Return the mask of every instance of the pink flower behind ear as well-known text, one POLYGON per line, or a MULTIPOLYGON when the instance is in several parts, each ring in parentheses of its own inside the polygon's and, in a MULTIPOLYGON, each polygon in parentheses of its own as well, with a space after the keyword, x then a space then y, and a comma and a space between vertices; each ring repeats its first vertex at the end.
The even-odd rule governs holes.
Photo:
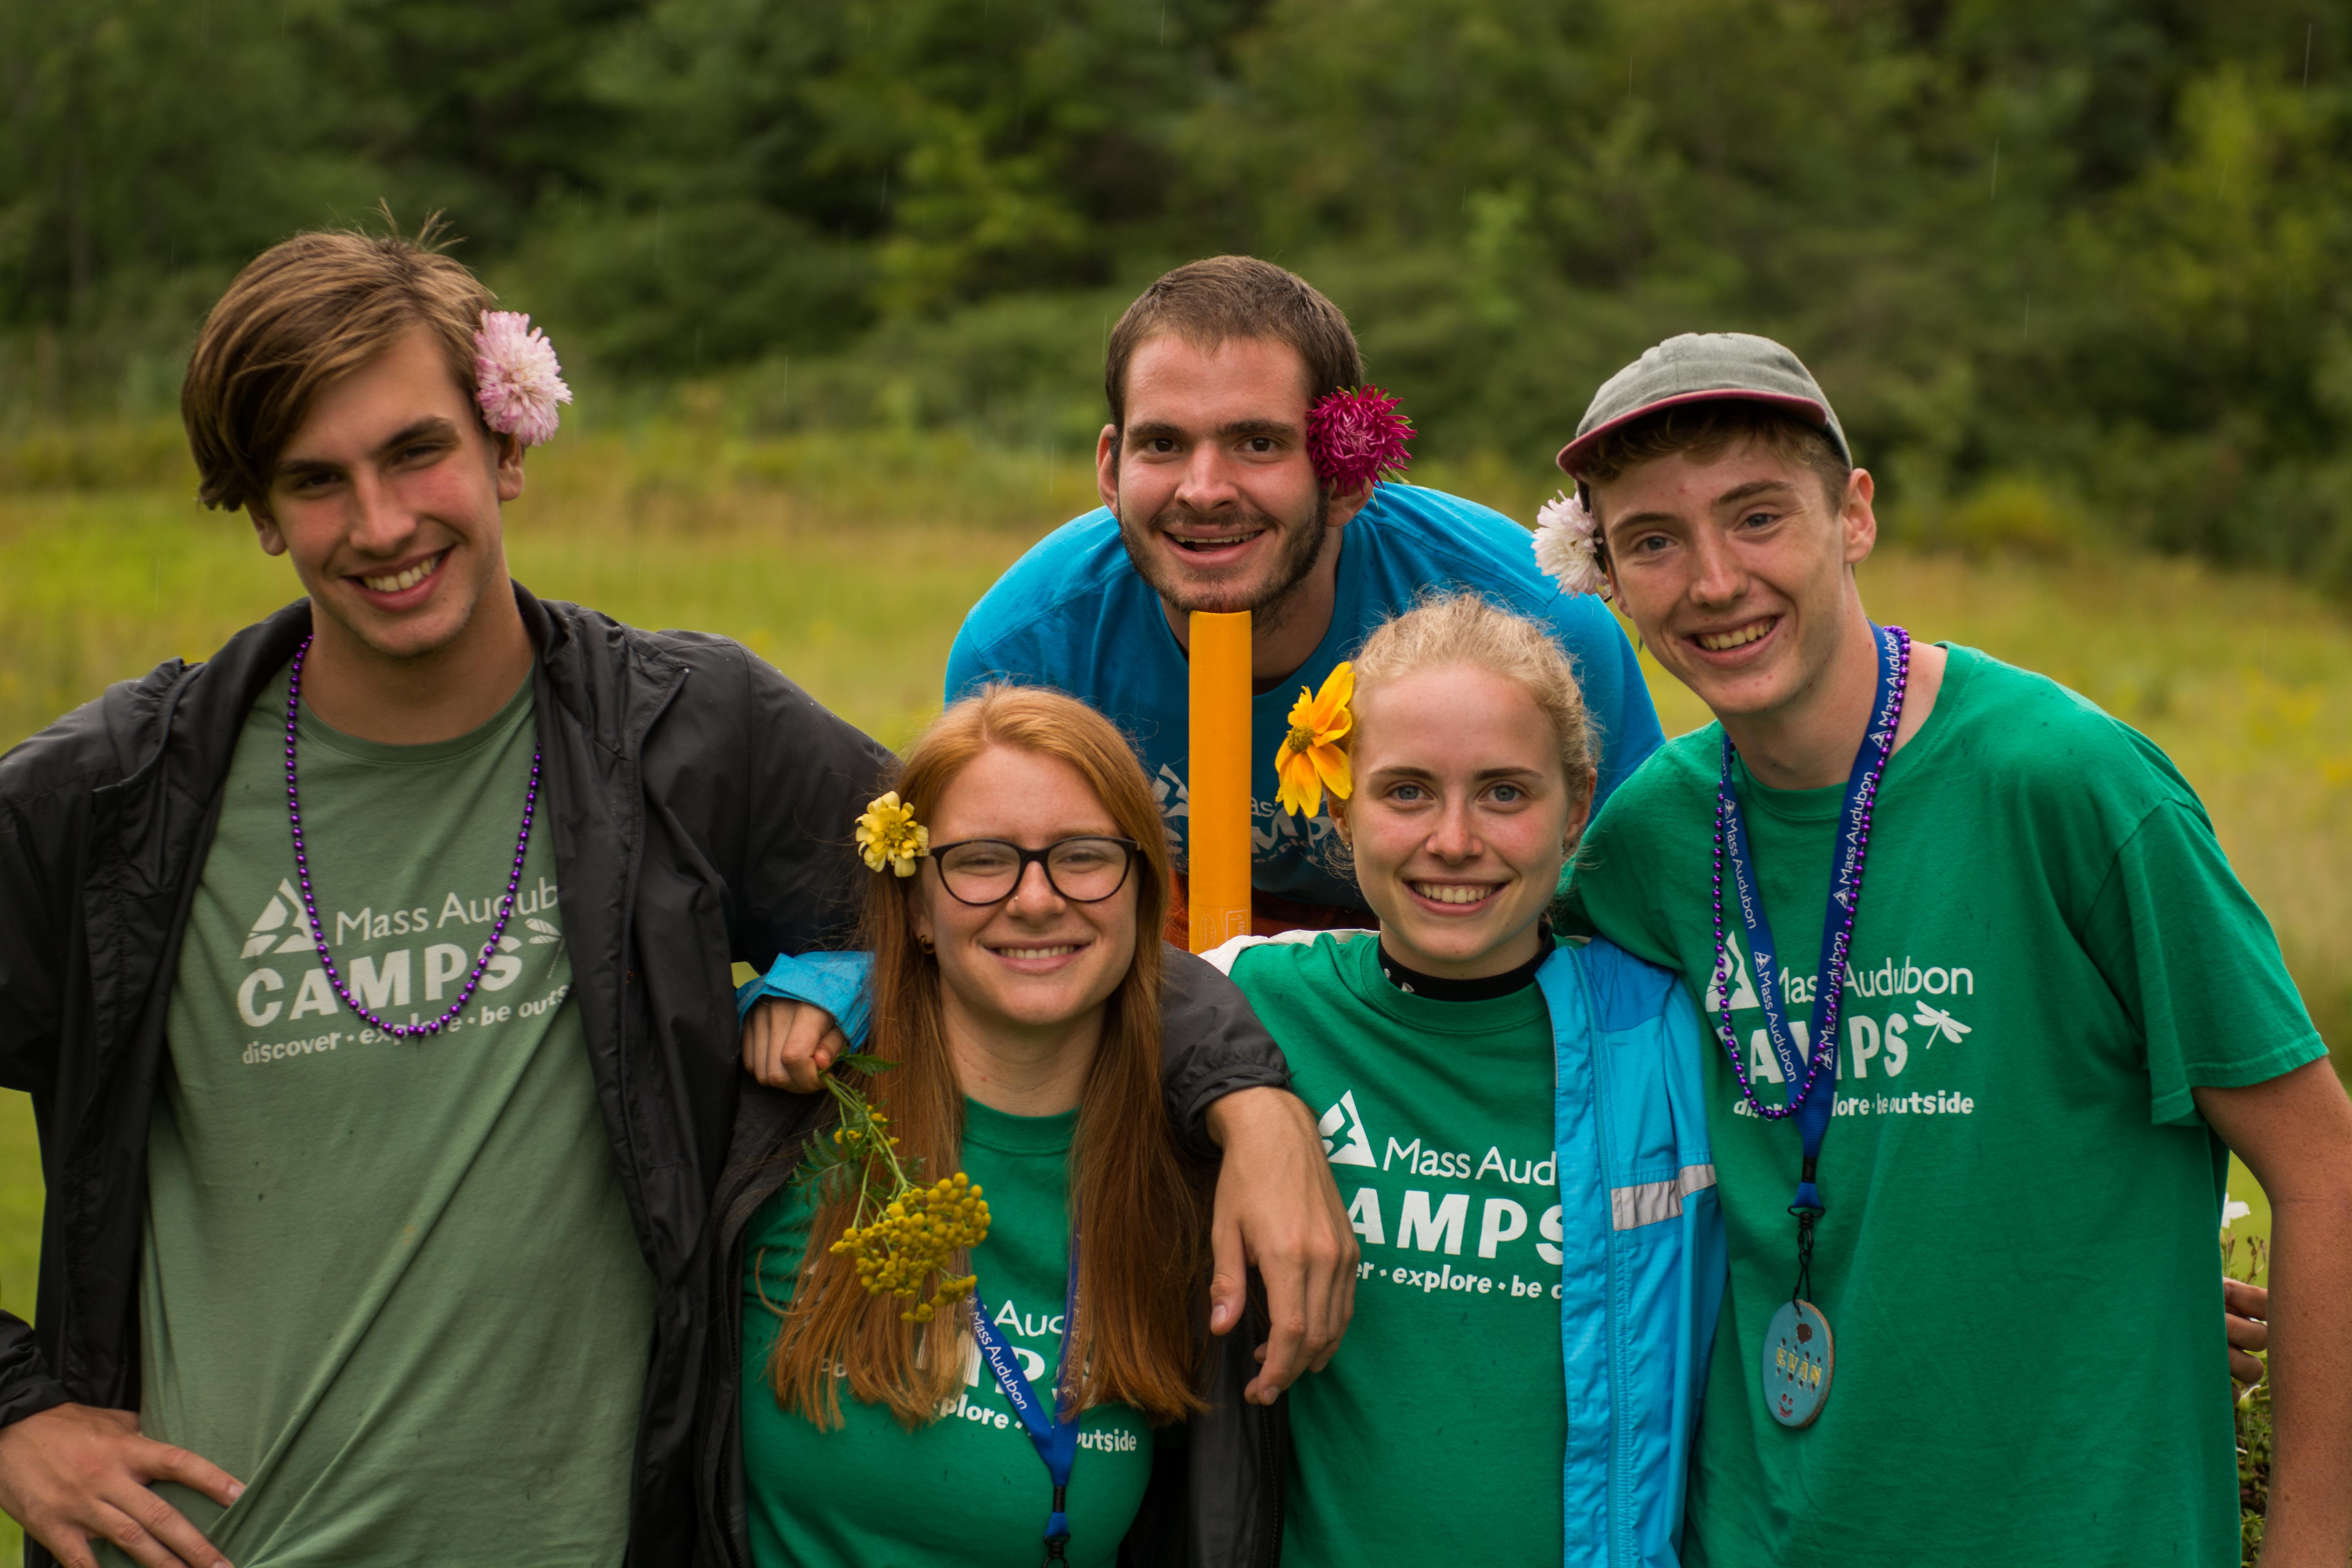
POLYGON ((1308 455, 1317 476, 1336 493, 1346 494, 1383 479, 1400 479, 1410 461, 1406 445, 1415 431, 1406 417, 1396 412, 1399 401, 1372 385, 1335 392, 1317 403, 1308 412, 1307 436, 1308 455))
POLYGON ((555 432, 559 424, 558 405, 572 402, 572 394, 561 376, 558 358, 543 331, 531 329, 526 313, 484 310, 476 335, 477 400, 488 427, 500 434, 512 436, 526 447, 546 442, 555 432))

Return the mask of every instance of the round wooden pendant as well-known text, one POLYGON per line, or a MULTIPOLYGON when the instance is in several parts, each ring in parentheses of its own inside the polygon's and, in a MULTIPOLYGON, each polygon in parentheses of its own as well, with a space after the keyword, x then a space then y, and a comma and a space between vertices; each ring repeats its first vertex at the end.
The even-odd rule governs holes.
POLYGON ((1793 1300, 1783 1303, 1771 1320, 1764 1337, 1760 1367, 1761 1383, 1767 1405, 1774 1419, 1787 1427, 1804 1428, 1818 1417, 1828 1395, 1834 1369, 1834 1341, 1825 1316, 1809 1301, 1793 1300))

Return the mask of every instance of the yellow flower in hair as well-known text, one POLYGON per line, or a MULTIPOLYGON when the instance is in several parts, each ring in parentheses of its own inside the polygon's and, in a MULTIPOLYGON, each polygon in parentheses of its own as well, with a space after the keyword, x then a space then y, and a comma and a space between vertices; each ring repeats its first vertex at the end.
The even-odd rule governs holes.
POLYGON ((1289 715, 1290 729, 1276 752, 1279 804, 1287 813, 1313 816, 1320 810, 1324 788, 1341 800, 1352 796, 1352 775, 1349 754, 1341 743, 1353 728, 1349 706, 1353 691, 1352 663, 1343 661, 1335 667, 1319 691, 1311 693, 1304 687, 1289 715))
POLYGON ((856 824, 856 841, 867 867, 880 872, 886 865, 900 878, 914 875, 916 859, 929 855, 929 828, 916 821, 911 806, 902 803, 897 792, 890 791, 874 799, 856 824))

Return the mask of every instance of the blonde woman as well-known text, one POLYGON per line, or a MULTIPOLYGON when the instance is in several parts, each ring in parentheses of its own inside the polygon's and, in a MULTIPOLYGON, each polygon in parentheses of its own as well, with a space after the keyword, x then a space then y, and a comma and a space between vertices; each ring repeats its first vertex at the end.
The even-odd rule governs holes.
POLYGON ((1351 796, 1332 807, 1377 931, 1240 939, 1215 952, 1284 1047, 1297 1089, 1320 1122, 1365 1257, 1350 1342, 1325 1374, 1295 1386, 1271 1423, 1232 1421, 1229 1436, 1277 1480, 1205 1560, 1331 1565, 1458 1555, 1490 1562, 1670 1565, 1675 1562, 1688 1447, 1726 1269, 1699 1083, 1700 1025, 1674 977, 1604 942, 1562 944, 1547 923, 1561 873, 1578 846, 1594 790, 1593 741, 1570 663, 1540 626, 1471 595, 1431 600, 1376 629, 1353 662, 1351 796))

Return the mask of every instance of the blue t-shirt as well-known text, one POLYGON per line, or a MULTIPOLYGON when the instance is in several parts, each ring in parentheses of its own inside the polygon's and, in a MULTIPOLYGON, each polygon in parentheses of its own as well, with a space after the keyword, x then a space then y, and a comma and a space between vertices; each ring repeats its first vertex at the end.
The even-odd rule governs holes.
MULTIPOLYGON (((1343 532, 1331 626, 1304 666, 1253 702, 1254 886, 1298 902, 1360 907, 1361 898, 1336 847, 1328 807, 1310 820, 1281 812, 1273 762, 1301 686, 1318 689, 1338 662, 1352 658, 1373 629, 1433 588, 1475 591, 1547 625, 1573 663, 1600 744, 1597 805, 1662 742, 1660 727, 1631 647, 1601 600, 1565 594, 1536 567, 1528 532, 1495 510, 1431 489, 1384 483, 1343 532)), ((1111 513, 1100 508, 1065 525, 1034 545, 970 611, 949 657, 945 690, 950 701, 992 680, 1051 686, 1082 699, 1115 721, 1135 744, 1158 796, 1176 863, 1185 866, 1188 816, 1189 666, 1155 593, 1133 567, 1111 513)))

